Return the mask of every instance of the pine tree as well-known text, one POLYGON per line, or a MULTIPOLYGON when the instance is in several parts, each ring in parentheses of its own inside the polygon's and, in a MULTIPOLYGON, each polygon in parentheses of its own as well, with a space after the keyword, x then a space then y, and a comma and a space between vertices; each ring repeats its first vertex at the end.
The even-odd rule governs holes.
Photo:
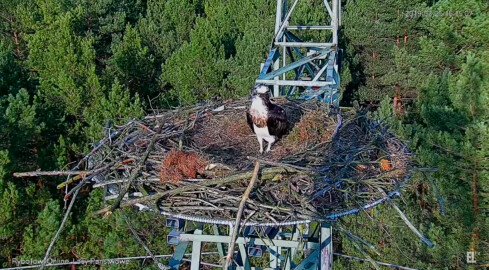
POLYGON ((14 94, 20 87, 19 83, 20 75, 20 69, 16 63, 13 53, 13 47, 8 40, 0 38, 0 97, 11 93, 14 94))
POLYGON ((54 18, 44 19, 45 26, 37 31, 29 37, 30 63, 31 67, 37 71, 39 75, 40 85, 40 97, 53 106, 60 106, 65 109, 66 113, 79 117, 84 107, 89 106, 92 99, 100 94, 101 88, 95 71, 95 67, 94 63, 95 53, 92 46, 94 39, 80 37, 75 34, 74 29, 78 25, 81 18, 82 10, 79 8, 65 13, 54 18))
POLYGON ((113 55, 109 61, 110 62, 106 72, 113 73, 115 78, 122 82, 133 94, 137 93, 144 97, 148 96, 156 91, 158 88, 154 89, 157 85, 155 81, 156 77, 156 71, 154 65, 154 56, 150 54, 149 49, 142 44, 142 40, 137 29, 127 25, 123 38, 115 36, 111 46, 113 55))
POLYGON ((222 81, 224 77, 225 63, 225 57, 224 46, 221 44, 216 44, 216 40, 219 36, 219 33, 206 18, 197 18, 195 27, 190 34, 190 42, 184 43, 162 67, 161 81, 171 87, 170 93, 170 97, 179 104, 191 104, 203 99, 212 97, 219 89, 222 85, 222 81))
POLYGON ((110 118, 117 126, 123 124, 134 118, 142 117, 143 115, 142 105, 137 94, 134 98, 131 98, 129 91, 125 88, 116 79, 111 90, 107 96, 100 97, 94 105, 84 111, 84 116, 89 126, 86 130, 86 137, 93 141, 97 141, 106 134, 107 130, 103 130, 103 127, 110 118))
MULTIPOLYGON (((22 252, 25 259, 36 258, 44 258, 45 253, 61 222, 61 211, 58 202, 50 200, 39 214, 36 223, 29 225, 26 229, 24 235, 24 243, 22 252)), ((60 253, 60 243, 57 243, 56 247, 53 251, 51 257, 56 258, 60 253)))
POLYGON ((189 33, 193 26, 196 15, 196 5, 188 1, 171 0, 166 2, 160 1, 148 1, 147 14, 139 20, 137 27, 142 39, 143 44, 149 48, 151 52, 155 57, 155 64, 159 69, 162 63, 171 56, 174 51, 185 42, 189 41, 189 33))
POLYGON ((403 82, 396 82, 391 79, 384 79, 394 65, 394 57, 391 53, 393 46, 403 48, 409 53, 417 50, 417 36, 423 34, 423 19, 409 17, 409 11, 427 9, 425 4, 430 1, 420 0, 407 2, 403 1, 347 1, 342 19, 342 35, 348 43, 354 46, 348 46, 345 59, 353 69, 351 83, 347 87, 355 90, 354 98, 362 101, 371 100, 381 101, 384 95, 395 96, 395 85, 403 82))
POLYGON ((12 258, 11 251, 16 248, 17 244, 21 239, 18 233, 18 229, 21 225, 19 213, 17 208, 19 204, 19 193, 14 184, 7 181, 5 177, 7 173, 7 166, 9 162, 8 151, 0 151, 0 259, 0 265, 4 266, 5 260, 9 262, 12 258))
POLYGON ((273 37, 274 24, 275 22, 273 12, 275 5, 269 1, 255 0, 244 6, 241 1, 231 1, 230 6, 230 11, 232 12, 233 24, 236 25, 237 35, 235 46, 236 54, 230 59, 229 68, 229 75, 226 82, 227 96, 241 96, 248 95, 260 71, 260 65, 268 55, 270 43, 273 37), (254 18, 252 21, 246 18, 254 18))

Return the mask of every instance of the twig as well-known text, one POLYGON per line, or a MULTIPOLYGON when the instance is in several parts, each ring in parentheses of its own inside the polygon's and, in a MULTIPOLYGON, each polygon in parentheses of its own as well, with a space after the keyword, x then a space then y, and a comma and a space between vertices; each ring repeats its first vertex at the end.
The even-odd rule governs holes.
POLYGON ((443 216, 445 216, 445 213, 444 202, 443 198, 440 193, 435 183, 430 175, 423 172, 423 175, 428 178, 428 179, 433 187, 438 201, 439 203, 440 210, 440 214, 443 216))
POLYGON ((59 228, 52 240, 46 252, 40 268, 41 270, 44 269, 48 261, 49 257, 50 254, 53 248, 55 243, 59 237, 62 231, 63 230, 72 208, 74 204, 74 202, 80 190, 79 188, 78 190, 76 190, 73 196, 59 228))
MULTIPOLYGON (((137 203, 144 203, 150 201, 155 201, 165 196, 179 194, 186 191, 190 191, 198 187, 203 187, 215 185, 220 185, 236 181, 250 177, 254 174, 251 172, 243 172, 245 173, 234 174, 224 178, 203 181, 196 185, 192 185, 184 186, 147 196, 139 199, 135 199, 121 203, 121 207, 133 205, 137 203)), ((262 179, 269 178, 273 175, 280 173, 288 172, 293 171, 297 172, 297 169, 287 168, 281 168, 273 167, 271 168, 267 168, 261 171, 262 179)), ((110 210, 108 208, 104 208, 94 213, 97 214, 103 214, 110 210)))
POLYGON ((93 173, 93 171, 33 171, 29 172, 13 173, 13 176, 18 178, 23 177, 28 177, 47 176, 56 176, 83 175, 87 175, 93 173))
MULTIPOLYGON (((67 180, 68 181, 63 182, 56 187, 59 189, 61 189, 69 184, 73 183, 73 182, 81 179, 83 178, 85 179, 81 182, 85 182, 88 180, 92 178, 101 172, 102 172, 114 165, 114 162, 112 162, 102 167, 94 170, 88 171, 90 173, 84 174, 80 174, 67 180)), ((77 188, 80 188, 82 186, 77 186, 77 188)), ((71 194, 73 191, 72 189, 71 194)), ((67 195, 69 194, 68 192, 67 195)))
POLYGON ((338 223, 337 224, 337 225, 341 232, 345 233, 348 237, 352 239, 352 241, 358 241, 363 244, 370 248, 373 252, 379 256, 381 256, 381 255, 377 250, 374 245, 370 243, 358 236, 354 234, 350 231, 344 228, 338 223))
MULTIPOLYGON (((93 187, 94 188, 102 187, 107 185, 121 183, 127 182, 130 179, 126 178, 124 179, 117 179, 105 181, 98 183, 94 184, 93 187)), ((155 178, 150 178, 137 180, 135 181, 146 182, 158 182, 161 180, 158 178, 153 177, 155 178)), ((200 178, 199 180, 201 180, 200 178)))
POLYGON ((128 191, 132 183, 139 173, 140 170, 145 163, 158 137, 158 135, 162 130, 163 126, 165 126, 161 122, 158 128, 158 129, 151 140, 149 145, 147 148, 145 153, 139 162, 136 168, 133 169, 130 176, 128 181, 126 182, 121 191, 115 202, 110 208, 109 212, 113 212, 115 209, 119 207, 121 201, 124 196, 128 191))
POLYGON ((245 192, 242 197, 238 210, 234 227, 233 233, 232 235, 230 245, 229 243, 228 253, 226 257, 226 263, 224 269, 228 269, 231 263, 234 252, 237 235, 241 218, 244 208, 246 202, 257 178, 260 165, 260 161, 255 161, 255 166, 251 180, 245 192))
MULTIPOLYGON (((418 269, 403 266, 387 263, 378 261, 374 261, 376 264, 393 267, 393 268, 397 269, 412 270, 416 270, 418 269)), ((350 259, 353 259, 361 261, 367 261, 369 260, 353 256, 341 254, 339 253, 333 253, 333 255, 350 259)))
POLYGON ((419 231, 409 220, 405 215, 398 207, 386 194, 381 188, 377 188, 385 197, 386 195, 387 200, 391 205, 398 213, 407 226, 425 243, 428 247, 433 248, 434 244, 420 232, 419 231))
POLYGON ((266 164, 274 166, 290 168, 298 170, 307 171, 316 171, 315 169, 311 168, 303 167, 295 165, 277 162, 265 160, 264 159, 256 158, 251 156, 247 156, 247 159, 254 161, 258 161, 264 164, 266 164))
POLYGON ((373 267, 377 270, 380 270, 380 268, 377 264, 377 262, 373 260, 369 254, 355 241, 350 242, 366 257, 366 260, 370 262, 373 267))

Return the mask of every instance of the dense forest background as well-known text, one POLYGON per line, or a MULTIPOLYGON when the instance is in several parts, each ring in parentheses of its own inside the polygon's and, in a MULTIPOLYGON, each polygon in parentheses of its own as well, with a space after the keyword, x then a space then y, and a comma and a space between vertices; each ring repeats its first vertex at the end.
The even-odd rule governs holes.
MULTIPOLYGON (((268 52, 274 29, 275 1, 262 0, 8 0, 0 2, 0 266, 12 266, 12 258, 42 258, 61 221, 63 210, 63 193, 55 188, 62 178, 13 179, 12 173, 18 171, 66 169, 86 153, 103 134, 107 118, 119 124, 157 108, 191 104, 208 98, 226 98, 247 95, 268 52)), ((377 107, 376 116, 391 125, 393 132, 408 142, 420 166, 440 168, 436 173, 416 174, 398 203, 418 229, 436 244, 430 249, 417 239, 392 209, 386 206, 342 220, 351 230, 377 246, 383 256, 371 255, 377 260, 424 269, 465 269, 473 266, 466 262, 466 251, 475 250, 478 263, 489 263, 489 106, 489 3, 482 0, 417 0, 413 1, 343 0, 343 22, 341 31, 343 104, 348 106, 354 99, 377 107), (393 110, 392 97, 402 100, 403 111, 393 110), (437 200, 435 185, 443 197, 443 205, 437 200)), ((124 224, 124 216, 129 216, 138 232, 155 254, 169 254, 172 249, 165 244, 166 231, 162 216, 125 210, 103 219, 93 217, 90 213, 102 207, 102 193, 81 191, 84 198, 78 200, 67 227, 51 254, 58 259, 89 258, 110 258, 145 254, 124 224)), ((303 24, 324 17, 321 0, 302 0, 297 9, 303 24)), ((339 269, 370 269, 372 265, 337 258, 334 265, 339 269)), ((335 251, 363 257, 348 241, 339 238, 335 251)), ((142 262, 132 262, 125 269, 136 269, 142 262)), ((157 269, 155 265, 145 262, 148 268, 157 269)))

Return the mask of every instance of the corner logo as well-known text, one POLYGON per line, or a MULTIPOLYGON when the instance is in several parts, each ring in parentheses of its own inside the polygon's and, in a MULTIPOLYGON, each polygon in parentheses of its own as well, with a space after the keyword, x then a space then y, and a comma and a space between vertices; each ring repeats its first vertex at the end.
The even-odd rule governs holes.
POLYGON ((468 264, 475 264, 476 262, 476 258, 475 260, 476 254, 480 252, 470 251, 466 253, 466 260, 468 264))

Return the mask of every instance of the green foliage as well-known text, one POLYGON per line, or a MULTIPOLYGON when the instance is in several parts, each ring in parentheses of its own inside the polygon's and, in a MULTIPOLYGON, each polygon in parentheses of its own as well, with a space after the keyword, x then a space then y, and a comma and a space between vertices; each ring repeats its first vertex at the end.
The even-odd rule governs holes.
MULTIPOLYGON (((147 1, 137 0, 16 0, 0 2, 0 264, 10 266, 7 261, 18 256, 41 258, 62 217, 61 203, 62 195, 54 186, 62 179, 11 179, 14 171, 67 169, 109 130, 103 128, 110 118, 116 126, 143 115, 149 102, 155 107, 193 103, 216 97, 225 98, 247 95, 268 52, 275 22, 275 2, 266 0, 188 0, 147 1)), ((341 34, 343 98, 346 103, 352 100, 381 102, 374 116, 388 125, 408 143, 419 166, 440 168, 431 177, 445 199, 446 216, 442 216, 431 182, 422 174, 415 174, 399 205, 418 228, 437 245, 432 249, 425 248, 389 207, 383 206, 368 213, 373 219, 361 215, 343 219, 349 229, 378 246, 383 256, 375 259, 419 268, 465 269, 465 252, 471 248, 489 255, 488 239, 489 177, 487 160, 489 135, 488 120, 489 58, 488 3, 479 0, 413 1, 345 0, 341 34), (407 17, 410 10, 430 10, 435 12, 472 11, 472 16, 407 17), (398 90, 404 98, 404 115, 394 114, 390 99, 398 90)), ((103 258, 146 254, 132 237, 125 220, 125 216, 154 253, 172 253, 164 241, 167 231, 159 215, 121 211, 105 218, 94 218, 91 213, 103 207, 103 194, 99 189, 89 195, 81 195, 66 229, 52 254, 60 258, 103 258)), ((290 24, 322 24, 326 18, 322 1, 301 0, 290 24)), ((370 265, 341 259, 334 262, 338 269, 367 269, 370 265)), ((344 237, 340 235, 339 252, 362 256, 344 237)), ((306 31, 306 39, 330 39, 328 32, 306 31)), ((140 262, 132 262, 126 269, 139 267, 140 262)))
POLYGON ((215 44, 215 40, 220 37, 217 29, 213 28, 209 21, 203 18, 197 18, 195 27, 190 34, 190 41, 183 44, 162 67, 162 72, 161 79, 164 84, 169 84, 172 88, 170 91, 171 98, 179 104, 191 104, 196 102, 196 101, 212 97, 213 92, 221 86, 225 67, 224 54, 224 46, 220 44, 215 44))
MULTIPOLYGON (((395 84, 400 84, 400 94, 405 97, 416 96, 416 102, 404 104, 405 116, 393 115, 393 106, 389 97, 384 97, 374 116, 390 125, 393 131, 407 141, 418 166, 438 168, 436 173, 417 173, 413 175, 410 186, 404 193, 400 206, 419 230, 435 243, 433 250, 422 246, 420 242, 395 216, 395 212, 386 208, 379 208, 383 213, 379 215, 377 211, 369 211, 369 217, 350 217, 346 219, 353 231, 382 248, 380 260, 422 269, 466 269, 470 267, 466 262, 466 252, 472 249, 482 254, 476 258, 479 263, 487 263, 483 254, 488 254, 487 238, 489 239, 487 210, 488 206, 487 151, 488 117, 486 108, 488 91, 488 67, 486 33, 480 32, 480 26, 489 22, 483 11, 489 6, 478 1, 440 1, 429 7, 417 9, 414 4, 408 10, 429 10, 433 13, 442 12, 438 17, 413 18, 415 30, 407 26, 407 31, 419 33, 420 39, 407 38, 411 41, 404 45, 387 47, 384 43, 377 44, 371 43, 387 30, 361 32, 364 23, 368 28, 378 26, 368 24, 368 17, 353 19, 362 11, 372 14, 378 13, 380 20, 387 9, 376 9, 365 2, 357 1, 346 7, 354 12, 346 15, 345 22, 345 34, 356 47, 349 49, 350 67, 354 67, 353 86, 356 78, 368 78, 369 73, 381 71, 368 64, 368 53, 383 51, 388 59, 379 58, 377 63, 388 71, 376 77, 377 86, 367 79, 360 82, 357 95, 373 98, 378 94, 392 94, 395 84), (441 207, 429 178, 431 178, 442 195, 444 202, 445 216, 441 215, 441 207), (447 12, 472 11, 472 16, 449 16, 447 12), (377 93, 367 91, 368 86, 377 93), (373 35, 373 40, 365 35, 373 35), (362 40, 356 39, 363 34, 362 40)), ((365 269, 369 266, 355 262, 342 260, 336 263, 343 268, 365 269)), ((362 256, 347 240, 340 243, 344 253, 362 256)))
POLYGON ((28 37, 29 43, 30 56, 29 61, 32 68, 38 71, 40 84, 40 97, 50 105, 60 106, 65 109, 66 113, 76 116, 81 116, 83 108, 90 105, 90 101, 100 94, 101 88, 99 81, 95 72, 95 52, 92 47, 94 39, 77 36, 74 30, 81 19, 82 9, 78 8, 60 15, 55 19, 44 19, 44 23, 50 23, 28 37))
MULTIPOLYGON (((139 256, 145 253, 144 248, 134 239, 127 223, 127 219, 138 233, 141 238, 154 254, 169 254, 172 252, 171 247, 164 243, 166 236, 169 232, 167 227, 165 227, 164 220, 161 215, 148 212, 139 213, 135 211, 119 211, 108 217, 104 218, 93 218, 91 214, 104 206, 102 190, 96 189, 90 196, 85 217, 82 221, 79 228, 77 237, 81 240, 75 248, 76 253, 85 258, 110 258, 130 256, 139 256)), ((112 268, 133 269, 139 266, 140 262, 134 261, 129 264, 124 266, 116 265, 112 268)))
POLYGON ((6 95, 12 93, 18 89, 19 85, 20 69, 15 62, 13 51, 13 47, 8 40, 0 38, 0 96, 6 95))
POLYGON ((159 64, 158 67, 184 42, 189 41, 189 34, 194 24, 195 16, 195 5, 188 1, 171 0, 169 1, 148 1, 147 14, 138 21, 138 30, 144 38, 143 43, 150 48, 151 53, 155 56, 156 60, 159 64))
POLYGON ((0 148, 4 149, 8 149, 12 167, 10 169, 28 168, 32 167, 32 163, 36 161, 35 142, 38 138, 43 127, 43 124, 38 122, 36 118, 36 104, 31 105, 29 99, 29 95, 25 89, 21 89, 15 96, 11 94, 0 105, 0 125, 3 127, 0 131, 0 148))
POLYGON ((119 79, 124 85, 130 89, 132 93, 141 93, 142 96, 146 96, 154 91, 155 81, 154 58, 149 52, 148 48, 142 45, 142 40, 137 29, 127 25, 122 41, 116 35, 112 44, 112 51, 113 55, 109 62, 108 72, 114 73, 114 77, 119 79))
POLYGON ((355 88, 355 94, 348 94, 361 101, 370 100, 380 101, 386 95, 393 96, 395 92, 395 85, 399 84, 402 88, 409 88, 402 74, 406 71, 392 68, 397 64, 397 69, 406 68, 410 63, 404 63, 401 67, 399 61, 395 62, 395 58, 391 53, 393 47, 403 48, 404 53, 412 53, 418 49, 417 39, 415 37, 423 33, 422 28, 425 22, 417 18, 411 18, 406 15, 410 11, 427 9, 426 4, 430 1, 420 0, 406 2, 401 0, 391 1, 378 1, 361 0, 357 1, 347 1, 342 19, 344 37, 348 44, 345 58, 352 72, 352 82, 346 86, 348 91, 355 88))
POLYGON ((7 172, 6 166, 9 162, 8 153, 7 151, 0 151, 0 255, 3 259, 9 257, 12 249, 16 247, 16 241, 21 240, 15 235, 19 233, 17 230, 20 222, 20 218, 17 214, 17 208, 19 197, 19 192, 13 184, 6 181, 5 177, 7 172))
MULTIPOLYGON (((34 258, 44 258, 44 255, 61 222, 61 210, 58 202, 51 199, 40 213, 35 223, 28 226, 24 234, 23 256, 27 259, 34 258)), ((59 249, 54 249, 52 253, 55 256, 59 255, 60 251, 59 249)), ((60 247, 59 243, 56 247, 60 247)), ((61 242, 66 242, 62 240, 61 242)))
POLYGON ((235 19, 233 23, 237 27, 238 35, 235 44, 236 54, 230 59, 229 70, 229 75, 227 79, 227 93, 223 93, 223 96, 241 96, 248 95, 250 90, 259 71, 260 64, 267 58, 270 41, 273 38, 274 24, 275 19, 273 13, 275 7, 270 1, 254 0, 248 5, 243 5, 241 1, 233 1, 231 11, 232 15, 235 19), (256 18, 251 21, 247 18, 256 18))
POLYGON ((107 96, 100 97, 92 107, 84 111, 84 115, 89 127, 85 130, 87 138, 90 138, 93 142, 104 136, 104 132, 103 128, 107 119, 111 119, 117 126, 125 123, 132 118, 143 117, 143 112, 141 103, 137 95, 132 99, 128 90, 123 87, 116 79, 111 90, 107 96))

